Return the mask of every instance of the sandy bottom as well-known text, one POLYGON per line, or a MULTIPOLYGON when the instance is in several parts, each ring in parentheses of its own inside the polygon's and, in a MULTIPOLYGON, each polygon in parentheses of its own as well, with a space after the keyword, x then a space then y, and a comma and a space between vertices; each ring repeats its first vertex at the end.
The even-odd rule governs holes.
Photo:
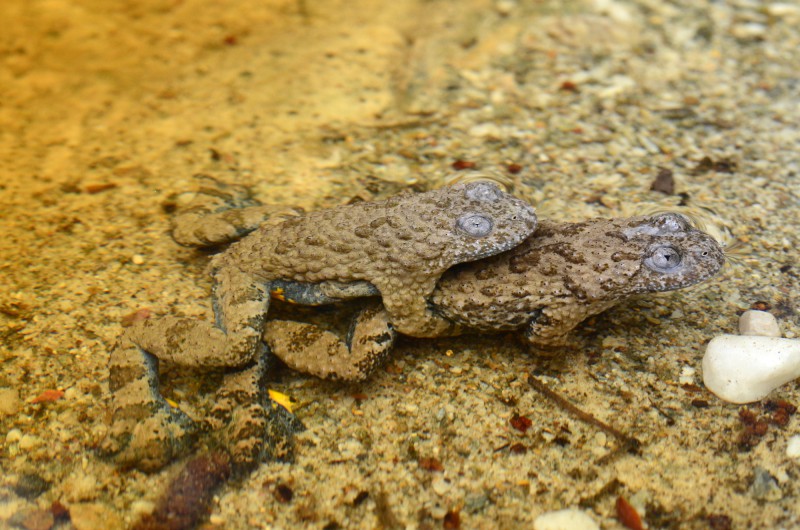
MULTIPOLYGON (((738 313, 761 301, 779 318, 786 337, 800 334, 797 312, 800 178, 800 7, 792 3, 597 0, 591 1, 440 0, 435 2, 343 0, 136 0, 3 0, 0 8, 0 294, 0 526, 27 528, 123 528, 150 511, 180 463, 153 474, 118 469, 95 455, 109 418, 107 358, 124 318, 138 310, 209 318, 207 256, 176 246, 168 235, 169 207, 177 194, 193 189, 192 174, 204 173, 253 187, 261 201, 316 208, 387 196, 403 188, 435 188, 467 165, 495 175, 540 208, 540 216, 571 220, 679 208, 706 213, 714 229, 740 246, 738 262, 700 288, 630 301, 586 323, 575 334, 576 348, 552 360, 540 360, 507 336, 402 341, 388 365, 363 385, 336 385, 286 371, 276 374, 273 386, 297 399, 307 431, 299 436, 295 463, 265 463, 248 477, 218 490, 206 528, 529 528, 537 514, 567 507, 583 508, 603 528, 622 528, 615 506, 618 496, 628 500, 651 528, 796 528, 800 523, 798 461, 786 456, 787 439, 798 430, 798 420, 777 421, 769 404, 728 405, 704 390, 699 367, 705 343, 718 333, 734 332, 738 313), (641 442, 638 454, 618 450, 617 439, 567 412, 528 385, 528 373, 586 411, 641 442), (676 190, 670 195, 649 189, 657 173, 672 171, 676 190), (766 432, 746 432, 743 408, 765 420, 766 432)), ((206 407, 212 382, 201 373, 166 376, 167 394, 191 414, 206 407)), ((773 397, 800 404, 800 386, 790 383, 773 397)))

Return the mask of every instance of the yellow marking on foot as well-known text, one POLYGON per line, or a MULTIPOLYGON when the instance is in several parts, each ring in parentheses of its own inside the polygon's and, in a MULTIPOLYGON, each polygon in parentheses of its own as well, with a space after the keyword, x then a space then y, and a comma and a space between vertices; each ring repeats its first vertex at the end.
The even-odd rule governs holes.
POLYGON ((297 404, 297 400, 287 395, 271 389, 268 389, 268 393, 270 398, 277 404, 284 407, 288 411, 291 413, 293 412, 293 407, 297 404))
POLYGON ((295 304, 297 302, 293 299, 285 297, 285 290, 281 286, 270 291, 270 296, 274 299, 284 302, 295 304))
POLYGON ((285 301, 284 290, 284 289, 279 287, 272 290, 270 292, 271 297, 277 300, 281 301, 285 301))
POLYGON ((174 401, 168 398, 165 398, 165 400, 171 407, 176 409, 180 409, 179 404, 174 401))

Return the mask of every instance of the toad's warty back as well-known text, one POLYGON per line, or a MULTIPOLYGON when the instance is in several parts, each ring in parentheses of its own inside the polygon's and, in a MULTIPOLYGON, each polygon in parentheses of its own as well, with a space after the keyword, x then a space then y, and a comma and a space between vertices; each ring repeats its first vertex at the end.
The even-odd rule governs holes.
POLYGON ((419 194, 402 194, 384 201, 359 203, 310 213, 290 219, 276 226, 262 226, 215 258, 212 270, 235 269, 264 281, 281 280, 312 284, 325 281, 352 282, 369 282, 379 292, 397 330, 411 336, 429 336, 443 333, 447 327, 441 319, 433 319, 425 309, 425 297, 432 291, 436 281, 446 269, 456 264, 479 259, 506 251, 519 244, 535 231, 536 223, 534 209, 528 204, 503 192, 493 183, 478 180, 419 194))
POLYGON ((578 223, 558 223, 543 220, 534 236, 508 252, 473 263, 456 266, 444 274, 431 297, 431 304, 437 313, 469 329, 484 330, 509 330, 528 326, 527 336, 532 343, 545 346, 563 341, 569 331, 582 320, 612 306, 631 295, 680 289, 705 281, 718 273, 725 262, 724 250, 711 236, 695 228, 681 214, 664 214, 618 219, 593 219, 578 223))

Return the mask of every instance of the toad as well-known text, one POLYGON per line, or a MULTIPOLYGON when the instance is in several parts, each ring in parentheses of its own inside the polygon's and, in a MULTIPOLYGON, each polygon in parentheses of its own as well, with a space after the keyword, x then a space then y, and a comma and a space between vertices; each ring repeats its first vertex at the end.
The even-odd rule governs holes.
POLYGON ((198 432, 198 425, 184 412, 170 405, 159 392, 158 362, 205 370, 239 369, 226 375, 217 396, 215 409, 203 425, 228 441, 234 464, 248 465, 267 453, 279 457, 290 449, 283 443, 265 443, 269 440, 287 440, 294 427, 279 407, 273 406, 263 384, 267 367, 261 339, 271 296, 313 306, 368 295, 380 295, 382 313, 395 331, 422 337, 452 334, 455 321, 434 311, 428 301, 441 275, 453 265, 492 256, 511 249, 531 235, 537 224, 532 206, 500 190, 494 183, 483 181, 463 183, 419 194, 405 193, 383 201, 358 203, 304 214, 284 215, 256 203, 243 188, 227 186, 210 180, 196 204, 178 217, 172 234, 180 244, 210 246, 241 238, 211 260, 213 322, 175 317, 141 320, 125 331, 111 352, 109 385, 113 403, 112 425, 100 449, 120 463, 146 470, 159 469, 187 447, 198 432))
MULTIPOLYGON (((454 324, 439 336, 475 332, 491 332, 521 330, 530 346, 540 350, 551 350, 565 344, 571 331, 582 321, 635 295, 681 289, 704 281, 716 275, 725 263, 724 250, 711 236, 692 226, 685 216, 673 212, 655 215, 616 219, 598 218, 576 223, 563 223, 541 220, 535 233, 515 248, 494 256, 454 266, 442 276, 428 300, 429 310, 454 324)), ((292 368, 327 379, 358 380, 365 379, 386 356, 397 334, 390 317, 380 303, 374 303, 362 310, 354 319, 360 324, 352 328, 344 341, 333 332, 308 323, 286 320, 270 320, 265 329, 265 340, 274 354, 292 368)))

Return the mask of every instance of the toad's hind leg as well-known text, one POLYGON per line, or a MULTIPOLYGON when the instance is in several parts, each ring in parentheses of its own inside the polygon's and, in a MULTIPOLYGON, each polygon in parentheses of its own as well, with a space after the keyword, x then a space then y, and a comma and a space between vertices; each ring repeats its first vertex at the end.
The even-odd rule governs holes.
MULTIPOLYGON (((156 470, 168 464, 171 459, 185 451, 194 440, 197 430, 196 425, 190 417, 178 409, 170 406, 158 390, 158 359, 137 345, 137 334, 145 330, 143 325, 124 333, 112 351, 109 361, 109 386, 113 401, 113 414, 111 428, 99 448, 104 455, 113 457, 118 464, 150 471, 156 470)), ((159 321, 161 325, 167 324, 159 321)))
POLYGON ((293 456, 293 433, 303 430, 304 426, 293 414, 270 398, 267 388, 266 376, 270 370, 269 359, 275 359, 267 351, 266 345, 262 345, 262 352, 255 364, 243 370, 226 375, 223 383, 216 395, 215 404, 205 421, 205 430, 213 432, 221 445, 227 449, 238 472, 248 472, 264 459, 290 460, 293 456))
POLYGON ((159 393, 158 361, 204 370, 242 367, 255 362, 261 347, 260 341, 269 300, 267 287, 242 272, 226 270, 216 271, 214 293, 217 324, 189 319, 170 317, 139 322, 123 334, 110 356, 109 365, 110 375, 109 382, 113 403, 112 426, 100 449, 122 464, 153 471, 163 466, 190 446, 196 430, 195 424, 187 415, 171 407, 159 393))
POLYGON ((397 334, 389 321, 387 313, 381 303, 374 303, 359 312, 354 319, 349 333, 344 341, 336 334, 312 324, 282 320, 269 321, 265 326, 264 339, 274 354, 290 367, 298 371, 326 379, 354 381, 363 380, 384 361, 394 343, 397 334))
POLYGON ((236 241, 264 224, 277 224, 291 217, 298 215, 303 210, 274 205, 263 205, 253 198, 249 190, 242 186, 228 185, 206 175, 196 175, 199 182, 199 188, 192 202, 176 214, 172 221, 172 237, 180 245, 196 247, 212 247, 236 241))

